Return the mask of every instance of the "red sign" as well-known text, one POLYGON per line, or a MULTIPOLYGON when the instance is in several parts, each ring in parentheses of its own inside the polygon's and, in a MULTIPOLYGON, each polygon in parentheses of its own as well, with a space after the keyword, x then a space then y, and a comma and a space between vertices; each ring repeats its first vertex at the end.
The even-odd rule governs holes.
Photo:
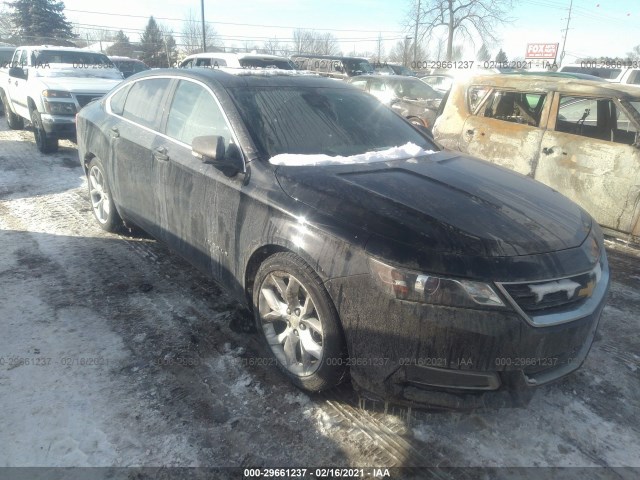
POLYGON ((557 52, 559 43, 528 43, 527 46, 527 50, 525 58, 530 59, 555 59, 557 52))

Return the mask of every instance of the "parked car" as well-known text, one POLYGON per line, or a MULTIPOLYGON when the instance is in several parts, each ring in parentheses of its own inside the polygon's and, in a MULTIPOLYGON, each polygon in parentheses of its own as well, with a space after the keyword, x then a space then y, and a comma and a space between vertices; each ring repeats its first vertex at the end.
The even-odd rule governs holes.
POLYGON ((258 69, 273 68, 285 70, 294 70, 295 66, 288 58, 274 55, 251 53, 235 53, 209 52, 190 55, 180 62, 179 68, 189 68, 198 67, 213 68, 226 67, 233 68, 258 69))
MULTIPOLYGON (((0 46, 0 71, 4 71, 8 70, 11 60, 16 47, 4 46, 0 46)), ((4 105, 2 100, 2 96, 0 94, 0 115, 4 115, 4 105)), ((1 79, 1 73, 0 76, 1 79)))
POLYGON ((614 61, 611 65, 602 65, 595 62, 586 61, 578 64, 571 64, 560 67, 558 71, 562 73, 581 73, 599 77, 610 82, 631 85, 640 86, 640 61, 631 62, 631 66, 627 66, 621 63, 617 65, 614 61))
POLYGON ((125 78, 127 78, 132 75, 150 69, 145 63, 139 60, 124 56, 108 56, 109 60, 111 60, 116 67, 120 70, 125 78))
POLYGON ((123 79, 122 74, 104 54, 70 47, 35 46, 25 46, 16 48, 9 69, 0 71, 0 97, 6 109, 7 125, 12 129, 23 129, 25 120, 32 122, 36 146, 43 153, 57 152, 59 139, 75 139, 75 115, 80 109, 93 100, 101 97, 123 79))
POLYGON ((297 69, 313 72, 323 76, 344 80, 351 77, 376 73, 367 59, 359 57, 335 56, 328 56, 304 54, 298 55, 293 55, 291 58, 297 69))
POLYGON ((375 73, 383 75, 398 75, 416 77, 416 72, 402 65, 375 62, 373 65, 375 73))
POLYGON ((627 234, 640 237, 640 137, 640 91, 634 87, 601 82, 545 76, 502 75, 474 77, 454 86, 441 116, 437 119, 433 130, 435 139, 446 147, 476 156, 532 177, 559 191, 589 211, 597 221, 614 235, 627 234))
POLYGON ((526 400, 536 386, 562 377, 581 366, 593 341, 609 284, 609 272, 601 230, 586 212, 552 189, 526 177, 479 160, 444 151, 376 99, 346 83, 320 77, 237 70, 233 75, 217 69, 166 69, 140 73, 78 113, 78 153, 88 181, 92 209, 99 226, 106 230, 117 230, 123 222, 138 225, 217 280, 252 311, 266 350, 283 373, 297 386, 314 392, 332 387, 344 380, 348 366, 355 387, 393 401, 451 407, 474 407, 496 401, 526 400))
POLYGON ((445 95, 450 89, 454 81, 454 77, 450 75, 444 74, 429 74, 418 78, 423 82, 435 90, 445 95))
POLYGON ((415 125, 430 128, 434 123, 443 95, 414 77, 408 77, 396 75, 391 76, 379 75, 374 76, 364 75, 351 78, 347 82, 373 95, 415 125))

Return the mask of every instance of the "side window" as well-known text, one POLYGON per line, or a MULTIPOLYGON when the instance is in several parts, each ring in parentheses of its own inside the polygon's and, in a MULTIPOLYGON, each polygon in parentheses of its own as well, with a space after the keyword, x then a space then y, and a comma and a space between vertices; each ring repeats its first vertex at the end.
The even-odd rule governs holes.
POLYGON ((367 81, 365 80, 357 80, 351 82, 352 85, 362 90, 366 90, 366 85, 367 81))
POLYGON ((131 87, 131 84, 126 86, 118 91, 111 97, 110 102, 110 106, 112 113, 118 115, 122 115, 124 110, 125 102, 127 98, 127 95, 131 87))
POLYGON ((28 54, 27 50, 22 50, 20 57, 18 61, 18 66, 22 67, 26 67, 28 64, 28 54))
POLYGON ((524 124, 535 127, 539 126, 542 109, 546 95, 541 93, 528 93, 508 91, 493 90, 484 110, 484 116, 490 118, 515 123, 524 124))
POLYGON ((637 70, 632 71, 628 79, 628 84, 640 85, 640 69, 635 69, 637 70))
POLYGON ((123 117, 140 125, 157 130, 159 125, 163 110, 162 101, 171 79, 159 78, 142 80, 134 83, 130 89, 125 102, 123 113, 123 117))
POLYGON ((193 66, 193 59, 189 59, 188 61, 184 61, 181 65, 181 68, 192 68, 193 66))
POLYGON ((386 90, 386 86, 384 82, 379 80, 372 80, 370 86, 370 91, 371 93, 378 92, 385 92, 386 90))
POLYGON ((486 86, 473 86, 468 89, 467 94, 467 99, 469 111, 473 114, 480 103, 481 103, 487 94, 489 92, 490 88, 486 86))
POLYGON ((191 146, 193 138, 198 136, 215 135, 224 137, 227 147, 231 141, 231 131, 227 124, 220 108, 211 94, 202 86, 193 82, 181 80, 174 96, 169 112, 166 130, 166 135, 191 146))
POLYGON ((555 131, 564 132, 586 137, 630 145, 634 143, 636 135, 636 130, 633 124, 624 112, 620 110, 612 99, 568 96, 561 96, 555 131))

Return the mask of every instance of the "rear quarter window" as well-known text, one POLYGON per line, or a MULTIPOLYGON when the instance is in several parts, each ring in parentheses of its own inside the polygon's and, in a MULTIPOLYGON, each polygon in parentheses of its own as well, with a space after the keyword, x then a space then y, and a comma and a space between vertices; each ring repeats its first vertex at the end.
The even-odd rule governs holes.
POLYGON ((475 113, 478 107, 483 100, 490 91, 490 87, 486 86, 471 86, 467 92, 467 102, 468 108, 470 113, 475 113))

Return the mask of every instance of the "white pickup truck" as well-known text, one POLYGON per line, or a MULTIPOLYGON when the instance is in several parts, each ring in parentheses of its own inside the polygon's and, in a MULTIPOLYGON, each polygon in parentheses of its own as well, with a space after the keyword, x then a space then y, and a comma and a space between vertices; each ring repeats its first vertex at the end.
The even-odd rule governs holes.
POLYGON ((93 100, 101 97, 124 79, 122 73, 116 68, 106 55, 76 48, 47 46, 27 46, 17 48, 9 65, 0 71, 0 98, 4 105, 8 126, 12 129, 20 129, 24 127, 24 120, 30 121, 33 125, 35 141, 38 149, 44 153, 56 152, 58 145, 58 139, 75 139, 75 115, 80 109, 93 100))

